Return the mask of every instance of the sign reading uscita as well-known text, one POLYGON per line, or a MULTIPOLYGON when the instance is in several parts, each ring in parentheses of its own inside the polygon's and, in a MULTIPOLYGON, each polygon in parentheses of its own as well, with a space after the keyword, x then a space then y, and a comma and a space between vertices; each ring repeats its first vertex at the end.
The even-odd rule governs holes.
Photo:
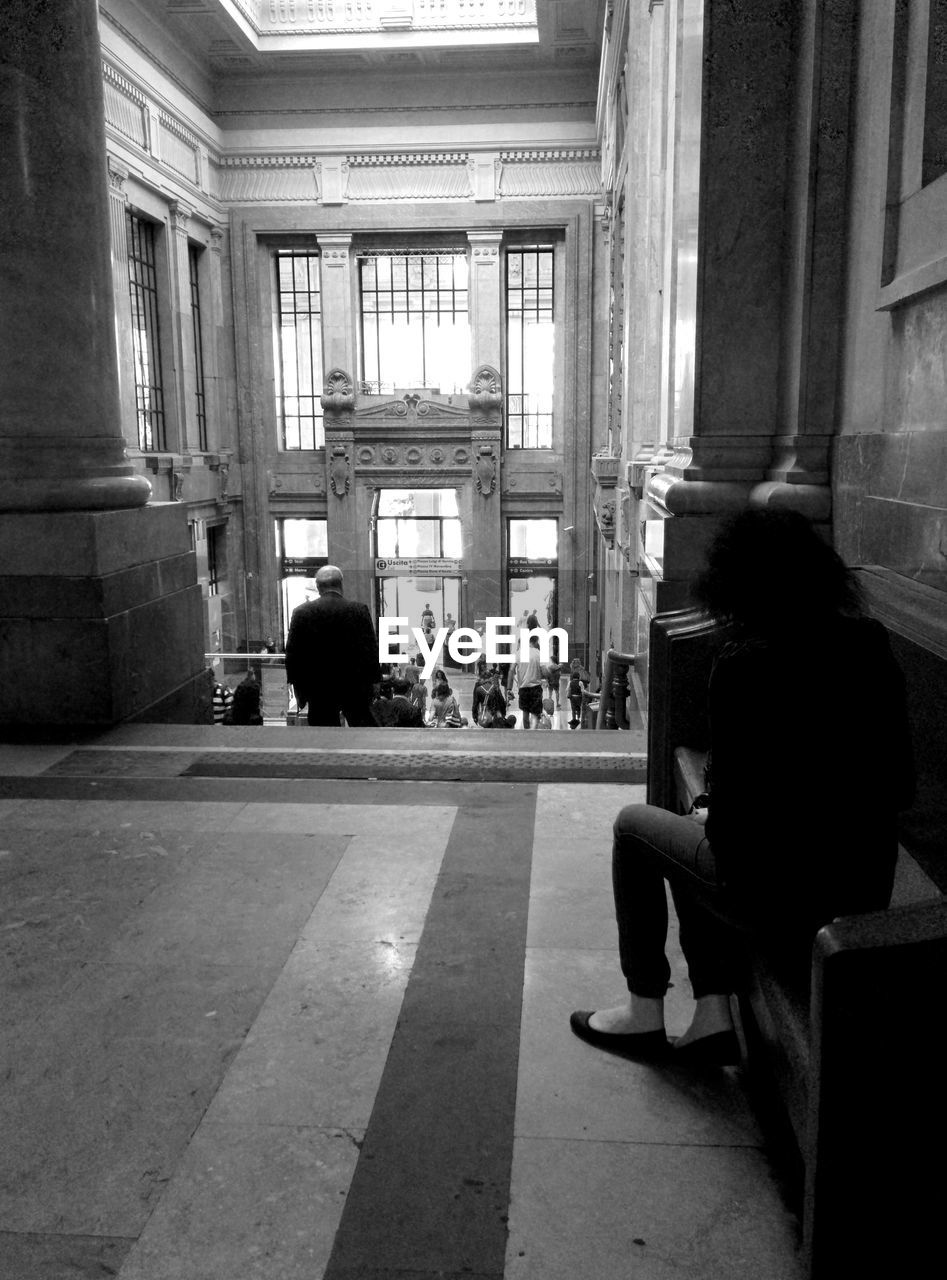
POLYGON ((375 559, 375 576, 417 576, 421 577, 454 576, 462 572, 460 559, 432 557, 428 558, 407 558, 388 557, 375 559))

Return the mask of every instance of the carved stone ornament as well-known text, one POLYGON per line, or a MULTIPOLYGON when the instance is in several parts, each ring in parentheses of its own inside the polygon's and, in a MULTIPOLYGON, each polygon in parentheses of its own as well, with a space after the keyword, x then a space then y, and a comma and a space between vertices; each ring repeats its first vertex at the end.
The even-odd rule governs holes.
POLYGON ((349 456, 343 444, 337 444, 332 447, 331 459, 329 465, 329 476, 332 492, 340 499, 345 497, 349 490, 350 482, 349 456))
POLYGON ((499 373, 492 367, 485 365, 476 370, 471 380, 468 399, 471 410, 486 413, 499 410, 502 405, 502 381, 499 373))
POLYGON ((429 454, 429 460, 434 465, 441 465, 445 460, 445 454, 443 449, 439 447, 434 447, 429 454))
POLYGON ((368 466, 374 463, 375 459, 375 452, 373 448, 369 446, 361 446, 357 453, 357 460, 360 466, 368 466))
POLYGON ((397 450, 389 446, 383 449, 381 455, 384 462, 389 465, 395 464, 398 460, 398 455, 397 450))
POLYGON ((228 497, 228 487, 230 463, 222 461, 219 466, 219 501, 226 501, 228 497))
POLYGON ((453 459, 455 464, 460 465, 468 465, 470 458, 469 450, 463 446, 458 446, 453 453, 453 459))
POLYGON ((184 494, 184 488, 185 472, 176 469, 171 471, 172 491, 172 500, 176 502, 183 502, 184 494))
POLYGON ((479 446, 475 468, 477 491, 485 498, 491 496, 496 484, 497 459, 493 452, 493 446, 488 444, 479 446))
POLYGON ((355 403, 354 386, 352 379, 344 370, 334 368, 326 375, 321 402, 324 412, 337 413, 354 410, 355 403))

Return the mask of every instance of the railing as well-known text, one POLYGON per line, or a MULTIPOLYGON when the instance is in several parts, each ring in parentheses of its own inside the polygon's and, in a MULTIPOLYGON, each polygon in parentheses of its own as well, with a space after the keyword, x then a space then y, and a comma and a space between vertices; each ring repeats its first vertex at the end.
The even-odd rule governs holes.
POLYGON ((266 724, 286 724, 288 713, 295 712, 296 704, 285 676, 285 655, 266 653, 205 653, 206 664, 213 670, 215 682, 219 682, 232 690, 248 675, 252 675, 261 687, 261 712, 266 724))
POLYGON ((629 670, 635 665, 636 655, 624 654, 611 649, 606 653, 596 728, 626 730, 630 728, 627 712, 627 699, 630 693, 629 670))

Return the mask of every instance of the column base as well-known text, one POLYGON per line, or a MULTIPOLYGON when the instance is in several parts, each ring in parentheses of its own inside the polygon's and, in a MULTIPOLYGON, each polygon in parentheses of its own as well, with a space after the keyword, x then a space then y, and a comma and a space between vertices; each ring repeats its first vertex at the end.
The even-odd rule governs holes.
POLYGON ((205 670, 202 598, 183 507, 170 503, 125 510, 0 514, 0 664, 5 675, 0 687, 0 722, 9 726, 105 727, 131 720, 205 724, 210 719, 209 678, 205 670))

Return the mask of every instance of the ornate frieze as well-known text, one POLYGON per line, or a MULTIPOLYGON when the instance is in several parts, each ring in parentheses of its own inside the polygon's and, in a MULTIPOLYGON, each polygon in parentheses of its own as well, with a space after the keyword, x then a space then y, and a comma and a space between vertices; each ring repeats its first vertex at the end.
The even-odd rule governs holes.
POLYGON ((312 202, 321 199, 319 164, 313 155, 273 156, 227 156, 220 159, 215 167, 216 177, 216 194, 220 200, 241 203, 261 202, 274 203, 294 201, 312 202))
POLYGON ((162 111, 158 118, 158 141, 157 152, 159 159, 169 167, 195 184, 199 183, 199 145, 196 137, 185 128, 179 121, 162 111))
POLYGON ((351 202, 368 201, 372 202, 442 200, 467 200, 474 193, 465 155, 458 155, 448 163, 434 164, 428 163, 386 164, 382 166, 350 160, 343 167, 343 189, 347 200, 351 202))
POLYGON ((105 120, 107 124, 143 148, 147 146, 147 114, 144 94, 108 64, 103 63, 105 120))
POLYGON ((497 195, 510 198, 533 197, 600 197, 602 189, 599 162, 559 163, 501 164, 497 195))
POLYGON ((215 195, 223 201, 246 203, 258 202, 387 203, 409 201, 491 201, 498 198, 601 197, 599 158, 596 150, 551 148, 474 155, 466 151, 369 153, 340 156, 246 154, 223 156, 214 161, 215 195))

